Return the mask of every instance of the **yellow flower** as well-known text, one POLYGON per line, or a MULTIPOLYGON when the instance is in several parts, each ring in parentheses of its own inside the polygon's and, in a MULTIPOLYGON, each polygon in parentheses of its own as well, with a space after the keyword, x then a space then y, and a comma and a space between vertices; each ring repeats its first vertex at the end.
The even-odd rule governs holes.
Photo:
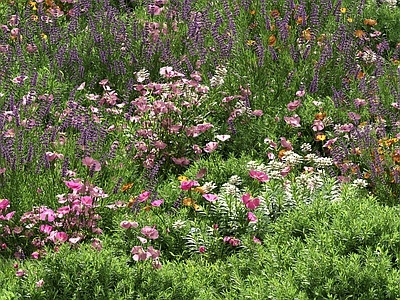
POLYGON ((354 20, 350 17, 346 19, 348 20, 347 21, 350 23, 354 22, 352 21, 354 20))
POLYGON ((377 21, 373 19, 365 19, 363 23, 365 24, 363 25, 373 26, 377 25, 377 21))
POLYGON ((194 210, 198 211, 199 209, 200 211, 201 207, 195 203, 193 205, 194 210))
POLYGON ((342 7, 341 6, 340 11, 342 14, 346 13, 347 9, 344 7, 342 7))
POLYGON ((251 15, 255 15, 256 11, 257 10, 251 10, 250 13, 251 15))
POLYGON ((268 39, 268 46, 272 46, 271 47, 275 46, 276 42, 276 38, 275 35, 271 35, 268 39))
POLYGON ((43 40, 47 40, 47 38, 48 38, 46 34, 42 33, 41 32, 41 36, 43 40))
POLYGON ((315 135, 315 140, 318 141, 324 141, 326 139, 326 135, 325 135, 321 133, 317 133, 316 137, 315 135))
POLYGON ((29 4, 32 8, 32 10, 37 10, 36 4, 38 4, 36 2, 32 1, 30 1, 29 4))
POLYGON ((181 175, 182 176, 178 176, 178 180, 182 182, 183 181, 188 181, 188 177, 181 175))
POLYGON ((134 197, 130 199, 127 205, 128 208, 131 208, 135 202, 136 200, 136 198, 134 197))
POLYGON ((190 198, 184 198, 182 202, 184 206, 192 206, 194 204, 194 200, 190 198))
POLYGON ((38 16, 36 15, 31 15, 31 19, 35 22, 39 21, 38 20, 38 16))
POLYGON ((253 46, 257 43, 253 40, 248 40, 246 44, 249 46, 253 46))

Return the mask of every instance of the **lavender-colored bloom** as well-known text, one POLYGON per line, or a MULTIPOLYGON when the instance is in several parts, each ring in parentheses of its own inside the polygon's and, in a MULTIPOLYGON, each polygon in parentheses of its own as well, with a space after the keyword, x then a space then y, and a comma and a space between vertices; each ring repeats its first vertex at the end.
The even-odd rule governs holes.
POLYGON ((314 93, 317 92, 318 88, 318 84, 319 76, 318 72, 315 72, 315 73, 310 85, 309 90, 310 93, 314 93))
POLYGON ((122 184, 123 179, 124 178, 120 177, 115 186, 113 190, 113 193, 116 194, 117 194, 122 184))

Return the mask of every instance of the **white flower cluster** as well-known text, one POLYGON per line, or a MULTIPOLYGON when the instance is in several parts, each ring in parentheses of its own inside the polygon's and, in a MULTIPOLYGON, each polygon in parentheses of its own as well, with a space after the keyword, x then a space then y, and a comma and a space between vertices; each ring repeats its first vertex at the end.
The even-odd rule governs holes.
POLYGON ((304 152, 310 152, 312 151, 312 147, 311 144, 307 143, 303 143, 300 147, 301 151, 304 152))
POLYGON ((329 157, 317 157, 314 161, 315 166, 318 168, 323 168, 328 166, 332 166, 333 164, 333 159, 329 157))
POLYGON ((367 49, 362 52, 362 56, 361 57, 364 62, 368 64, 372 64, 376 62, 377 58, 377 55, 371 49, 367 49))
POLYGON ((382 0, 383 3, 387 3, 390 8, 396 8, 397 2, 397 0, 382 0))
POLYGON ((241 185, 242 181, 240 177, 236 175, 232 175, 228 182, 228 183, 232 185, 237 186, 241 185))
POLYGON ((224 183, 221 187, 220 193, 219 194, 231 195, 235 197, 239 197, 241 193, 240 189, 236 186, 232 184, 228 183, 224 183))
POLYGON ((217 187, 214 182, 207 182, 202 185, 202 190, 203 188, 204 193, 208 194, 209 193, 217 187))
POLYGON ((139 83, 143 82, 147 79, 149 79, 149 74, 150 76, 149 72, 145 69, 141 69, 140 71, 136 72, 136 78, 139 83))
POLYGON ((221 86, 224 82, 224 78, 226 77, 227 73, 227 69, 223 66, 219 66, 216 68, 215 75, 211 78, 210 83, 211 87, 216 87, 221 86))
POLYGON ((323 180, 322 176, 324 175, 324 172, 314 172, 312 173, 303 173, 296 177, 295 182, 301 186, 305 187, 312 192, 313 191, 323 186, 323 180))
POLYGON ((184 227, 186 222, 181 220, 178 220, 172 224, 172 228, 176 230, 178 230, 184 227))
POLYGON ((301 156, 296 153, 292 151, 287 151, 282 158, 282 161, 286 163, 286 164, 290 166, 294 166, 301 163, 303 160, 302 156, 301 156))
POLYGON ((351 185, 358 188, 366 188, 368 186, 368 182, 366 180, 362 179, 355 179, 352 183, 351 185))

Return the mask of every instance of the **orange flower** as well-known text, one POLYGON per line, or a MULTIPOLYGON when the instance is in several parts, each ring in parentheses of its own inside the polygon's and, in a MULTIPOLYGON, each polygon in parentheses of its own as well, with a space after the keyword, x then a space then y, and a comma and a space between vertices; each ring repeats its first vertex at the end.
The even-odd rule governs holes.
POLYGON ((276 43, 276 39, 275 35, 271 35, 268 39, 268 45, 273 47, 273 45, 274 47, 276 43))
POLYGON ((357 73, 357 79, 361 79, 365 77, 365 73, 360 71, 357 73))
POLYGON ((315 119, 318 120, 322 120, 320 121, 324 120, 325 116, 326 118, 326 113, 322 112, 318 112, 320 113, 315 114, 315 119))
POLYGON ((279 151, 278 155, 279 159, 282 159, 287 151, 290 151, 287 149, 283 149, 279 151))
POLYGON ((194 204, 194 200, 190 198, 184 198, 182 201, 182 202, 184 206, 192 206, 194 204))
POLYGON ((365 36, 367 34, 362 30, 356 30, 354 33, 354 34, 357 38, 361 38, 365 36))
MULTIPOLYGON (((300 17, 298 17, 296 21, 297 25, 301 25, 303 23, 303 19, 300 15, 300 17)), ((308 16, 306 16, 306 21, 308 18, 308 16)))
POLYGON ((279 17, 280 17, 280 13, 279 11, 275 9, 275 10, 270 11, 271 18, 272 17, 275 19, 279 17))
POLYGON ((121 189, 122 192, 124 192, 132 187, 134 183, 129 183, 124 185, 123 185, 121 189))
POLYGON ((373 19, 365 19, 363 23, 365 24, 363 25, 373 26, 377 25, 377 21, 373 19))
POLYGON ((258 25, 258 23, 256 22, 251 24, 250 24, 249 28, 252 29, 256 28, 258 25))
POLYGON ((257 10, 251 10, 250 13, 251 15, 255 15, 256 11, 257 10))
POLYGON ((204 194, 205 192, 203 188, 201 187, 197 187, 193 189, 194 191, 200 193, 200 194, 204 194))
POLYGON ((302 32, 302 37, 308 41, 310 41, 312 37, 312 34, 310 28, 307 29, 302 32))
POLYGON ((392 158, 393 162, 398 163, 400 163, 400 149, 398 149, 394 151, 392 155, 392 158))

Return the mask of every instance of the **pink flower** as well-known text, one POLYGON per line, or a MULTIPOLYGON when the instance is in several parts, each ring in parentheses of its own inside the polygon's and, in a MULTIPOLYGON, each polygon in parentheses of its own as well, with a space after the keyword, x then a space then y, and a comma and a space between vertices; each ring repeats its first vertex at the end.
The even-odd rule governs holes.
POLYGON ((151 193, 149 191, 145 191, 147 192, 144 192, 137 197, 137 201, 140 202, 144 202, 148 200, 150 196, 151 193))
POLYGON ((83 184, 77 182, 71 181, 65 181, 66 186, 74 191, 79 191, 83 186, 83 184))
POLYGON ((36 282, 36 287, 39 288, 43 286, 44 285, 44 281, 45 280, 41 279, 40 280, 36 282))
POLYGON ((256 216, 251 212, 248 212, 247 217, 248 221, 252 223, 256 223, 258 220, 256 216))
POLYGON ((80 198, 82 204, 88 207, 92 207, 93 203, 93 201, 92 197, 88 196, 83 196, 82 198, 81 196, 81 200, 80 198))
POLYGON ((41 220, 45 221, 46 219, 50 222, 53 222, 55 218, 55 215, 53 210, 46 208, 42 208, 40 214, 40 220, 41 220))
POLYGON ((100 171, 101 169, 101 165, 98 161, 93 159, 94 158, 88 157, 84 157, 86 158, 82 159, 82 164, 90 168, 93 168, 94 171, 100 171))
POLYGON ((202 195, 207 201, 212 202, 216 201, 218 198, 218 196, 214 194, 204 194, 202 195))
POLYGON ((287 107, 289 111, 293 111, 297 109, 301 104, 301 101, 300 100, 296 100, 287 104, 287 107))
POLYGON ((172 159, 175 164, 180 165, 188 165, 190 164, 190 160, 185 157, 178 158, 174 158, 174 156, 172 159))
POLYGON ((151 203, 152 206, 155 207, 159 207, 163 202, 164 204, 164 199, 160 199, 156 200, 152 202, 151 203))
POLYGON ((151 246, 149 246, 147 250, 147 252, 151 255, 152 259, 158 259, 160 255, 160 250, 156 250, 151 246))
POLYGON ((291 117, 286 117, 285 115, 284 119, 287 124, 293 127, 301 127, 300 122, 300 117, 297 115, 295 115, 291 117))
POLYGON ((12 218, 15 213, 15 211, 9 213, 4 216, 0 215, 0 220, 3 220, 8 221, 12 218))
POLYGON ((205 253, 206 249, 206 247, 204 246, 200 246, 198 250, 199 250, 200 253, 205 253))
POLYGON ((143 244, 147 243, 147 239, 143 238, 144 237, 137 236, 137 237, 142 244, 143 244))
POLYGON ((68 240, 68 236, 66 232, 56 232, 54 236, 56 240, 57 239, 59 242, 63 243, 67 241, 68 240))
POLYGON ((289 150, 293 150, 293 148, 291 142, 285 139, 287 138, 284 137, 282 137, 280 138, 281 142, 281 146, 289 150))
POLYGON ((47 224, 44 224, 40 225, 40 232, 42 232, 48 235, 50 235, 51 232, 53 228, 53 226, 47 224))
POLYGON ((250 170, 249 173, 250 177, 251 177, 259 181, 260 182, 265 182, 269 181, 269 177, 263 172, 262 171, 250 170))
POLYGON ((261 245, 262 243, 260 239, 259 239, 255 236, 253 236, 253 239, 254 243, 259 244, 261 245))
POLYGON ((26 271, 21 269, 17 270, 19 271, 16 271, 16 276, 18 277, 22 277, 22 276, 26 275, 26 271))
POLYGON ((295 95, 298 97, 303 97, 305 94, 305 90, 300 90, 298 91, 297 91, 295 95))
POLYGON ((153 269, 158 270, 156 269, 160 269, 162 268, 162 264, 160 263, 158 259, 154 259, 156 260, 153 260, 152 265, 153 269))
POLYGON ((336 142, 337 138, 333 138, 335 139, 331 139, 326 142, 323 146, 325 148, 329 148, 336 142))
POLYGON ((242 201, 248 209, 252 210, 256 208, 260 205, 260 200, 257 198, 251 198, 251 197, 249 193, 247 193, 242 196, 242 201))
POLYGON ((263 111, 261 110, 255 110, 252 112, 252 116, 253 114, 254 116, 259 117, 263 115, 263 111))
POLYGON ((290 166, 287 166, 280 171, 280 175, 283 177, 288 176, 286 175, 290 172, 291 168, 290 166))
POLYGON ((151 254, 147 252, 146 253, 142 247, 143 246, 135 246, 131 249, 131 253, 133 256, 133 260, 138 261, 146 260, 147 258, 151 256, 151 254))
POLYGON ((207 153, 211 153, 217 149, 218 145, 218 143, 216 142, 210 142, 206 144, 206 146, 203 150, 207 153))
POLYGON ((8 208, 10 203, 8 199, 2 199, 0 202, 0 210, 4 210, 4 209, 8 208))
POLYGON ((183 190, 189 190, 194 186, 199 186, 199 183, 196 181, 191 180, 189 181, 182 181, 180 187, 183 190))
POLYGON ((228 236, 225 236, 223 239, 224 242, 227 242, 234 247, 238 246, 239 244, 240 246, 240 240, 236 238, 228 236))
POLYGON ((312 130, 318 132, 316 131, 320 131, 324 129, 324 125, 322 121, 320 120, 314 120, 312 127, 312 130))
POLYGON ((120 224, 121 227, 125 229, 128 229, 132 227, 136 228, 138 227, 138 223, 137 222, 127 221, 122 221, 120 224))
POLYGON ((225 141, 229 139, 231 136, 229 135, 216 135, 215 138, 221 141, 225 141))
POLYGON ((64 206, 57 209, 57 211, 58 214, 66 215, 67 214, 70 212, 70 207, 68 206, 64 206))
POLYGON ((98 251, 100 251, 102 248, 102 241, 96 238, 93 238, 92 241, 92 245, 91 243, 92 248, 98 251))
POLYGON ((32 253, 31 256, 33 259, 38 259, 39 257, 39 253, 36 251, 32 253))
POLYGON ((146 226, 145 227, 141 229, 141 233, 150 239, 157 239, 159 237, 159 233, 158 232, 154 227, 146 226))

